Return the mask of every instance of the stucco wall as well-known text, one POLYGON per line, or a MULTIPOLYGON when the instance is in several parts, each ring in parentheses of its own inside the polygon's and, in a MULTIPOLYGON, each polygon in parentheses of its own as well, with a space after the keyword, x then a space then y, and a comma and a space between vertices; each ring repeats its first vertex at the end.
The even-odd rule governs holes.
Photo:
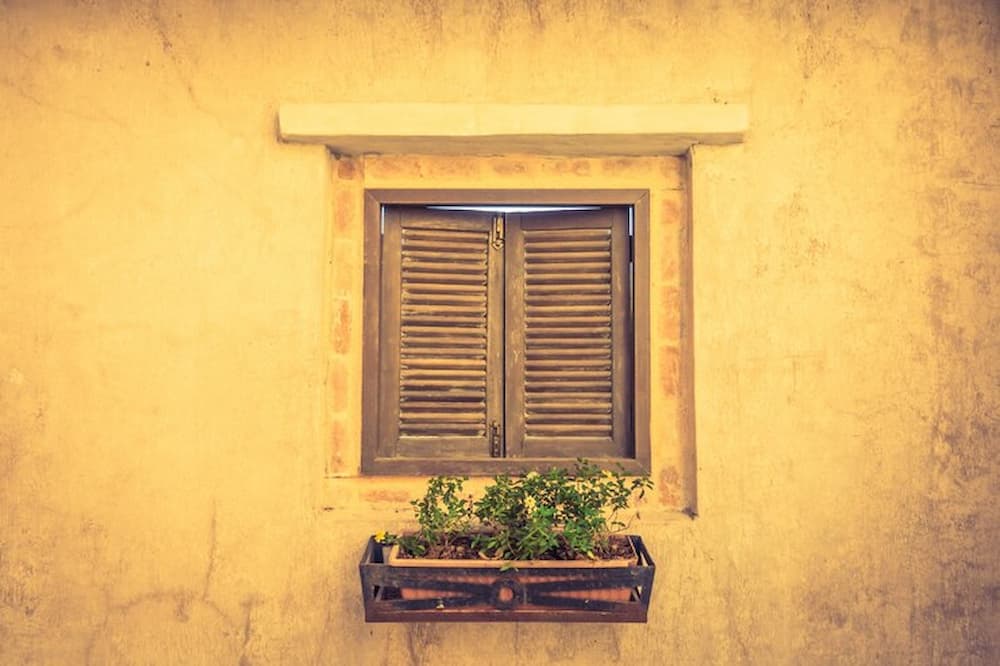
POLYGON ((1000 15, 994 2, 738 2, 727 8, 692 2, 413 2, 217 4, 0 2, 0 634, 0 663, 615 663, 994 663, 1000 660, 1000 475, 995 451, 1000 435, 997 277, 1000 273, 997 51, 1000 15), (391 510, 406 484, 370 484, 328 511, 338 480, 324 477, 338 436, 329 411, 356 402, 356 385, 334 390, 327 374, 332 348, 358 340, 357 319, 340 332, 335 304, 339 267, 359 258, 336 254, 336 166, 319 147, 280 144, 274 128, 278 103, 321 101, 627 103, 738 101, 749 104, 752 126, 745 145, 697 151, 693 206, 698 520, 652 516, 639 526, 659 564, 650 624, 642 626, 364 625, 355 568, 364 536, 401 518, 391 510))

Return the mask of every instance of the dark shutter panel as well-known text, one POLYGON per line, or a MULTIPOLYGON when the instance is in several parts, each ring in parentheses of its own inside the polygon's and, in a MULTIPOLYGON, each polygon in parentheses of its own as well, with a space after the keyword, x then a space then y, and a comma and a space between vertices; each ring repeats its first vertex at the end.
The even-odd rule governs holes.
POLYGON ((509 455, 528 457, 630 457, 633 451, 631 413, 632 356, 628 211, 624 208, 609 208, 593 211, 508 215, 507 234, 507 443, 509 455))
POLYGON ((490 362, 499 363, 502 320, 502 281, 497 274, 503 263, 490 257, 491 216, 482 214, 395 207, 386 209, 383 248, 382 312, 383 316, 381 347, 383 351, 381 387, 383 445, 389 448, 382 455, 408 457, 489 457, 490 422, 499 419, 502 401, 502 371, 488 372, 490 362))

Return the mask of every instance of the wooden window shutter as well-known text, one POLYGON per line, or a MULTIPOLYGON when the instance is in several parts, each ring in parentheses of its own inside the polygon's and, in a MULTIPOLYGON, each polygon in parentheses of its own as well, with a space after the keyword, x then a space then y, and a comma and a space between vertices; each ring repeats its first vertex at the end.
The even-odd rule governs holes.
POLYGON ((385 208, 382 246, 380 420, 379 455, 387 457, 442 458, 490 457, 491 424, 502 419, 503 389, 502 385, 503 259, 491 245, 492 216, 488 214, 395 206, 385 208))
POLYGON ((506 371, 507 377, 506 425, 508 455, 534 458, 599 457, 632 457, 634 449, 632 438, 632 360, 630 243, 627 207, 608 207, 600 210, 507 215, 506 371))

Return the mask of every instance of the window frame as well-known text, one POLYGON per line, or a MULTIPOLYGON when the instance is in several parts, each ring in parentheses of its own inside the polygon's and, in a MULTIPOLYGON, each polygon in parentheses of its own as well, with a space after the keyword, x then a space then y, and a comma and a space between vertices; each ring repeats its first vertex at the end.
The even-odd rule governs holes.
POLYGON ((633 346, 632 429, 634 458, 601 458, 602 464, 621 465, 628 473, 643 474, 651 471, 650 448, 650 228, 649 189, 397 189, 373 188, 364 191, 364 254, 361 455, 361 472, 366 475, 401 475, 456 474, 478 476, 571 466, 576 458, 407 458, 378 456, 380 432, 379 406, 381 305, 382 208, 394 205, 426 206, 467 205, 589 205, 630 206, 633 212, 633 313, 632 326, 633 346))

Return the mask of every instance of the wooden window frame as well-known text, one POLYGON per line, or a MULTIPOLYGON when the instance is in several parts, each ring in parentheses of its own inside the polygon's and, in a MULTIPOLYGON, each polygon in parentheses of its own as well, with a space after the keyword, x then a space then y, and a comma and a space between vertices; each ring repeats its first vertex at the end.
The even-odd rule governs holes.
POLYGON ((368 475, 421 475, 438 474, 487 475, 572 466, 575 458, 486 458, 466 459, 379 457, 380 428, 379 407, 381 304, 382 211, 384 206, 401 205, 421 206, 454 205, 538 205, 567 206, 598 205, 631 207, 633 214, 633 333, 632 428, 634 458, 600 458, 603 465, 620 465, 629 473, 641 474, 650 472, 650 226, 649 191, 641 189, 383 189, 365 189, 364 204, 364 327, 362 395, 362 473, 368 475))

